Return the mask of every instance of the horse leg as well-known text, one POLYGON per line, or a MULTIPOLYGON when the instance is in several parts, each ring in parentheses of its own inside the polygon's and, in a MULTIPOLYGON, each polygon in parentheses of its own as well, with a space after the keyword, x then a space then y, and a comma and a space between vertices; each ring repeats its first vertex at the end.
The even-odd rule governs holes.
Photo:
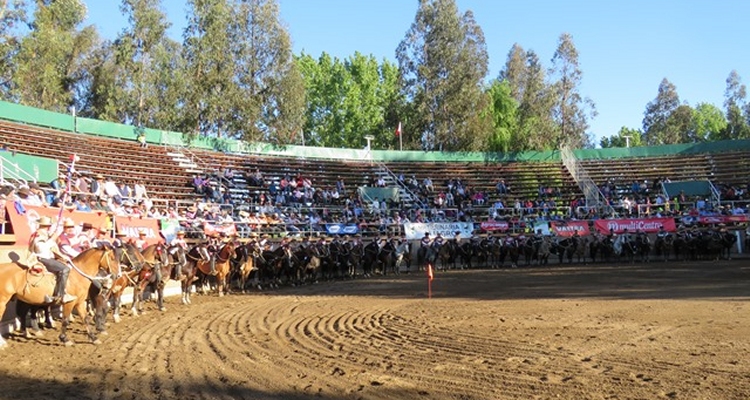
POLYGON ((164 289, 165 285, 164 282, 159 282, 157 285, 157 304, 159 311, 163 311, 162 312, 166 311, 166 307, 164 307, 164 289))

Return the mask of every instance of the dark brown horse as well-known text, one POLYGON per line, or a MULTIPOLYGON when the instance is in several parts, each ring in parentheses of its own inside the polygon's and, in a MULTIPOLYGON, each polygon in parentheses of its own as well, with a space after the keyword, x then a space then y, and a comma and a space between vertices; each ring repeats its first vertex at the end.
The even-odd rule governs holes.
MULTIPOLYGON (((91 325, 91 318, 86 308, 86 302, 92 281, 100 279, 97 276, 100 271, 115 277, 120 273, 115 250, 108 248, 92 248, 83 252, 73 259, 73 267, 67 283, 66 292, 77 297, 74 301, 64 304, 62 308, 63 317, 59 339, 68 346, 75 343, 67 337, 67 330, 70 323, 70 318, 74 309, 84 324, 89 338, 95 344, 100 343, 91 325)), ((44 298, 52 295, 56 280, 54 275, 46 272, 37 274, 14 262, 0 265, 0 316, 4 313, 8 303, 14 295, 19 300, 31 305, 45 305, 44 298)), ((0 337, 0 349, 8 344, 0 337)))
MULTIPOLYGON (((141 252, 146 262, 154 272, 144 279, 146 287, 150 285, 152 289, 157 295, 157 306, 160 311, 167 311, 163 304, 164 292, 164 286, 169 279, 174 265, 171 262, 171 258, 166 247, 163 243, 156 243, 148 246, 141 252)), ((141 299, 139 298, 139 305, 141 299)))

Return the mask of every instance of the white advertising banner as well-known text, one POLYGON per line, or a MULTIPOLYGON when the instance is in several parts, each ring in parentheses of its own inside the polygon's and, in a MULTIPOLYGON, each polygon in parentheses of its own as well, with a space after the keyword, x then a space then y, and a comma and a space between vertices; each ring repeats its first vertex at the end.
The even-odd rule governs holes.
POLYGON ((461 238, 467 238, 471 237, 473 229, 473 223, 467 222, 453 222, 449 223, 404 223, 404 229, 407 240, 418 240, 424 237, 424 233, 429 233, 433 239, 439 232, 444 238, 453 238, 456 232, 460 232, 461 238))

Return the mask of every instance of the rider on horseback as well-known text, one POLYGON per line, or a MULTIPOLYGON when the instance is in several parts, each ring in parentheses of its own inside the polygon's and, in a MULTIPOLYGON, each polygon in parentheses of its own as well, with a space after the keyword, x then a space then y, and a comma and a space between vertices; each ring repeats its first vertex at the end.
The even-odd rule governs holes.
POLYGON ((48 271, 54 273, 56 277, 56 284, 53 297, 45 296, 45 303, 63 304, 75 301, 77 297, 65 293, 68 278, 71 267, 59 261, 60 259, 69 264, 73 263, 69 256, 63 254, 59 249, 56 242, 59 234, 50 234, 49 229, 52 224, 49 217, 43 216, 38 220, 38 229, 31 237, 29 249, 45 267, 48 271))
MULTIPOLYGON (((188 250, 188 245, 185 239, 186 232, 183 230, 181 230, 176 233, 176 237, 171 241, 171 246, 178 246, 182 248, 186 253, 188 250)), ((178 262, 175 266, 175 280, 181 280, 182 276, 182 264, 178 262)))
POLYGON ((203 245, 199 247, 200 252, 204 262, 210 262, 210 268, 209 275, 216 275, 216 271, 215 262, 216 264, 215 255, 221 245, 218 232, 215 232, 207 236, 206 240, 203 245))

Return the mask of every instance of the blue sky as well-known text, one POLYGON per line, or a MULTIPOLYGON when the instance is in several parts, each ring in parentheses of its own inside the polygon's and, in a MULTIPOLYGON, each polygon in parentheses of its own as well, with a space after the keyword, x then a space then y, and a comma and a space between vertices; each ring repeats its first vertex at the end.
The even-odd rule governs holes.
MULTIPOLYGON (((597 0, 535 1, 455 0, 461 12, 471 10, 484 32, 490 59, 489 79, 496 77, 504 64, 509 50, 514 43, 535 51, 548 68, 561 32, 570 33, 578 50, 583 77, 581 93, 595 102, 599 115, 591 121, 590 131, 596 139, 616 134, 620 127, 641 128, 645 105, 656 97, 659 84, 664 77, 675 85, 682 101, 694 106, 702 102, 711 103, 723 109, 725 82, 731 70, 736 70, 747 85, 750 79, 750 2, 741 0, 650 0, 607 1, 597 0)), ((315 57, 324 52, 345 59, 356 51, 395 61, 395 50, 413 21, 419 0, 279 0, 281 16, 293 40, 295 53, 304 52, 315 57)), ((88 0, 89 23, 95 24, 105 38, 114 38, 127 22, 118 12, 118 0, 88 0)), ((171 36, 180 40, 185 22, 185 1, 162 0, 163 8, 172 23, 171 36)))

